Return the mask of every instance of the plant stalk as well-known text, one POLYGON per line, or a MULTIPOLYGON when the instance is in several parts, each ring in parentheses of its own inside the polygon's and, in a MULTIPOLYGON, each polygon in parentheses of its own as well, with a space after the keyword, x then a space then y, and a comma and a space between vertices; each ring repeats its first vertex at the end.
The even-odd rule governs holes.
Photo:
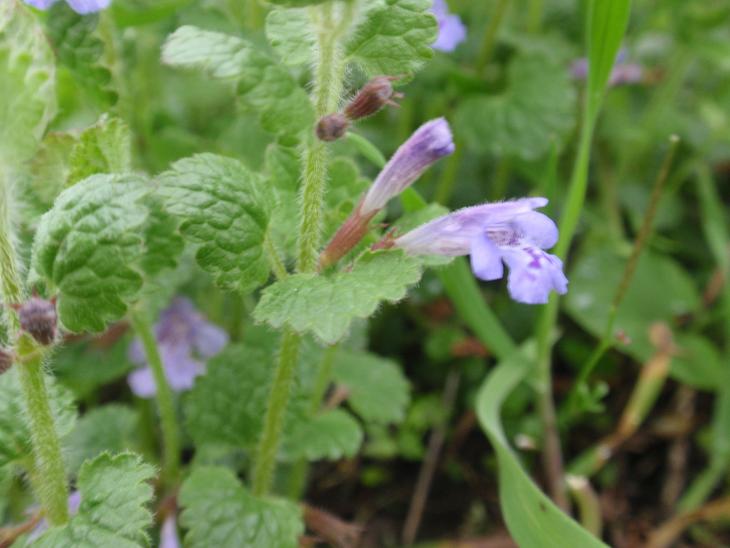
POLYGON ((152 372, 156 388, 156 399, 160 417, 163 442, 163 465, 162 476, 165 484, 169 487, 174 486, 179 476, 180 458, 180 438, 176 415, 173 393, 168 383, 153 330, 148 320, 139 312, 132 312, 129 317, 135 331, 141 340, 147 361, 152 372))
MULTIPOLYGON (((43 511, 51 526, 62 525, 68 521, 68 488, 61 448, 52 413, 45 381, 43 363, 43 352, 30 337, 20 334, 17 316, 6 307, 5 315, 10 341, 18 340, 15 344, 16 362, 31 434, 31 443, 34 461, 32 473, 35 479, 33 486, 43 511)), ((0 171, 0 295, 4 303, 21 303, 24 295, 17 265, 17 257, 14 249, 10 214, 13 203, 9 183, 0 171)))
POLYGON ((277 454, 286 411, 294 380, 301 342, 301 337, 289 328, 283 332, 278 362, 270 394, 262 433, 256 455, 253 473, 253 494, 261 497, 269 492, 273 481, 277 454))

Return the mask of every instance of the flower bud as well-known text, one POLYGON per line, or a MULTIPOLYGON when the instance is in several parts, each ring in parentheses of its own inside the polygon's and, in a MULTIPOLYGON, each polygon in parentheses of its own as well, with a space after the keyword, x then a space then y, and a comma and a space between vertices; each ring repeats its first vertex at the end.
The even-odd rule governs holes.
POLYGON ((368 191, 362 203, 361 211, 363 215, 369 215, 383 208, 390 199, 399 194, 410 185, 429 167, 439 159, 454 152, 455 148, 451 131, 448 122, 443 118, 437 118, 422 125, 413 134, 394 154, 380 173, 368 191))
POLYGON ((13 355, 10 350, 6 349, 7 348, 0 347, 0 375, 8 371, 13 363, 13 355))
POLYGON ((330 142, 337 140, 344 136, 349 126, 349 121, 346 116, 340 113, 335 113, 324 116, 320 119, 316 127, 316 134, 319 140, 330 142))
POLYGON ((49 301, 36 296, 34 296, 18 307, 18 313, 21 329, 29 334, 39 343, 43 345, 48 345, 52 344, 56 336, 57 322, 57 316, 55 304, 55 298, 49 301))
POLYGON ((393 99, 402 98, 402 94, 394 91, 391 82, 397 78, 390 76, 378 76, 369 81, 348 104, 345 109, 345 115, 351 120, 356 120, 367 117, 374 114, 387 104, 393 106, 399 106, 393 99))

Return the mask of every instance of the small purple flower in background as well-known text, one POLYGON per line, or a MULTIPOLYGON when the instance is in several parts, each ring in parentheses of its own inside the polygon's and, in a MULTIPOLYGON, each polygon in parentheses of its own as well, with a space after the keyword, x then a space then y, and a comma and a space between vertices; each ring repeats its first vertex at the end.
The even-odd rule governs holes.
MULTIPOLYGON (((207 321, 196 309, 189 299, 177 296, 161 314, 158 322, 155 327, 155 335, 168 382, 175 392, 190 389, 193 385, 195 378, 205 372, 205 363, 195 358, 210 358, 222 350, 228 342, 228 336, 225 331, 207 321)), ((128 382, 132 390, 137 396, 147 398, 155 396, 156 390, 152 372, 149 367, 143 367, 131 373, 128 377, 128 382)), ((137 365, 146 366, 147 362, 140 339, 135 339, 130 346, 128 354, 130 360, 137 365)))
POLYGON ((432 47, 440 51, 449 52, 453 51, 457 45, 464 41, 466 36, 466 28, 458 15, 450 14, 446 0, 434 0, 432 10, 437 20, 439 28, 438 36, 432 47))
MULTIPOLYGON (((67 4, 75 11, 80 14, 87 14, 99 11, 106 8, 110 5, 111 0, 66 0, 67 4)), ((46 10, 58 0, 23 0, 28 4, 42 10, 46 10)))
POLYGON ((454 152, 455 148, 449 123, 443 118, 437 118, 426 123, 419 127, 406 142, 402 144, 386 164, 361 201, 352 213, 339 229, 320 256, 319 264, 321 268, 327 267, 340 259, 360 241, 367 232, 370 220, 387 204, 390 199, 399 194, 414 182, 429 167, 439 159, 454 152))
MULTIPOLYGON (((627 55, 626 50, 622 48, 618 53, 608 81, 608 86, 615 86, 625 84, 630 84, 639 83, 643 80, 644 74, 644 70, 642 66, 638 64, 625 62, 627 55)), ((585 80, 588 75, 589 66, 587 58, 582 58, 573 62, 571 66, 571 73, 574 79, 581 80, 585 80)))
MULTIPOLYGON (((27 544, 30 545, 49 529, 49 525, 46 518, 42 518, 36 525, 35 528, 31 531, 27 540, 27 544)), ((68 510, 70 515, 73 516, 77 513, 81 503, 81 495, 79 491, 72 491, 68 498, 68 510)))
POLYGON ((413 255, 441 255, 450 256, 471 255, 471 268, 478 278, 488 281, 502 278, 504 273, 503 263, 509 267, 508 289, 514 300, 529 304, 546 304, 551 289, 561 294, 567 293, 567 280, 562 270, 562 263, 559 258, 544 251, 556 244, 559 232, 553 221, 543 214, 533 210, 547 205, 547 198, 526 198, 517 200, 497 203, 489 203, 462 209, 429 222, 379 247, 398 247, 413 255))
POLYGON ((176 518, 173 512, 164 519, 160 532, 160 537, 159 548, 180 548, 181 545, 177 530, 176 518))

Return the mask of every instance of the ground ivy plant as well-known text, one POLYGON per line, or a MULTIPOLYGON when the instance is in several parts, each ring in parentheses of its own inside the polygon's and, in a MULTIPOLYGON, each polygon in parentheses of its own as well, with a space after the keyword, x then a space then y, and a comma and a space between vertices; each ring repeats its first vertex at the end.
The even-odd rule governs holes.
MULTIPOLYGON (((380 161, 378 148, 356 132, 358 121, 398 102, 397 86, 414 78, 430 57, 439 31, 430 0, 273 0, 265 25, 268 44, 185 24, 167 36, 159 55, 161 66, 226 85, 232 102, 275 138, 257 168, 221 154, 203 153, 177 160, 159 174, 137 170, 132 145, 135 138, 118 106, 84 131, 48 131, 56 113, 57 62, 64 57, 64 77, 75 77, 103 105, 124 101, 111 91, 119 71, 111 58, 86 71, 88 48, 101 48, 110 21, 101 13, 99 34, 85 40, 86 13, 107 7, 105 2, 68 1, 75 13, 59 2, 45 17, 18 0, 4 0, 0 6, 0 294, 2 302, 1 353, 15 365, 0 378, 0 466, 22 471, 32 488, 45 524, 17 541, 43 546, 138 546, 148 544, 155 500, 175 499, 186 546, 297 546, 305 527, 299 499, 311 461, 355 456, 363 445, 364 429, 403 422, 410 388, 397 364, 364 350, 358 339, 364 323, 383 304, 403 300, 427 268, 441 268, 455 257, 469 255, 473 275, 487 281, 508 276, 507 290, 516 301, 539 305, 568 290, 561 260, 547 251, 559 241, 556 223, 539 211, 548 201, 539 197, 476 205, 452 212, 424 204, 410 187, 431 165, 455 151, 453 131, 443 117, 429 121, 403 142, 372 183, 362 177, 349 154, 380 161), (129 378, 134 394, 155 398, 161 444, 143 455, 113 451, 117 440, 102 438, 105 427, 130 432, 128 411, 89 413, 75 429, 75 403, 49 372, 55 349, 67 337, 102 333, 121 322, 134 332, 138 344, 129 356, 145 367, 129 378), (163 311, 177 290, 180 269, 193 264, 223 290, 247 299, 252 309, 243 337, 231 343, 182 299, 163 311), (401 196, 406 214, 385 230, 382 223, 388 203, 401 196), (322 403, 332 382, 346 388, 339 401, 322 403), (39 214, 28 224, 22 216, 29 191, 39 214), (238 454, 243 463, 232 467, 215 454, 238 454), (210 358, 205 369, 191 355, 210 358), (180 336, 179 325, 195 326, 180 336)), ((491 408, 481 417, 499 449, 503 475, 549 511, 549 518, 580 540, 588 535, 540 494, 511 455, 491 408)), ((540 61, 519 58, 509 70, 513 85, 506 98, 531 93, 528 80, 540 61)), ((478 125, 500 117, 497 99, 475 99, 458 114, 478 125)), ((546 134, 563 128, 571 97, 544 123, 546 134)), ((175 513, 160 511, 162 534, 176 535, 175 513)), ((502 353, 523 356, 507 338, 502 353)), ((447 288, 458 271, 443 270, 447 288)), ((44 9, 50 2, 27 2, 44 9)))

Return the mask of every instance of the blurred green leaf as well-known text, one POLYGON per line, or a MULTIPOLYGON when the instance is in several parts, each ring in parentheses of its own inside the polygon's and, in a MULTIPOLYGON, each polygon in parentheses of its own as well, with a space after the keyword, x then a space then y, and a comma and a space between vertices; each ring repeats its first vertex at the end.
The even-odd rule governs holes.
POLYGON ((432 4, 431 0, 372 0, 367 3, 365 10, 345 45, 347 60, 356 64, 370 77, 381 75, 409 75, 415 72, 434 55, 430 45, 437 39, 438 26, 431 10, 432 4))
POLYGON ((725 366, 721 360, 715 346, 706 338, 692 334, 678 333, 676 342, 680 352, 672 360, 671 364, 670 375, 680 382, 698 389, 714 391, 722 386, 725 376, 724 370, 725 366))
POLYGON ((180 519, 182 525, 188 529, 185 539, 185 546, 192 548, 207 548, 211 546, 222 548, 261 548, 265 547, 296 548, 299 544, 299 537, 304 531, 300 510, 294 503, 282 499, 253 497, 229 469, 217 467, 200 467, 194 469, 181 488, 179 501, 183 509, 180 519))
POLYGON ((166 209, 179 219, 182 235, 198 247, 196 258, 199 265, 214 276, 219 285, 246 293, 264 283, 269 278, 269 265, 263 246, 268 225, 271 200, 261 178, 236 160, 210 154, 201 154, 175 162, 171 169, 156 177, 157 192, 164 202, 166 209))
POLYGON ((81 87, 105 109, 117 103, 117 95, 112 86, 112 75, 109 69, 104 63, 104 43, 95 32, 100 18, 97 14, 80 15, 71 9, 66 2, 58 2, 50 8, 48 20, 48 36, 58 58, 59 64, 67 68, 81 87))
MULTIPOLYGON (((243 344, 232 345, 208 362, 206 375, 199 378, 183 403, 187 428, 197 445, 211 444, 250 449, 255 446, 262 430, 274 369, 274 363, 279 335, 264 328, 256 327, 251 329, 243 344)), ((312 460, 340 458, 355 455, 362 441, 362 432, 357 422, 345 412, 341 410, 310 414, 311 369, 320 359, 320 349, 308 354, 309 345, 304 345, 300 358, 296 385, 288 406, 279 458, 288 461, 295 461, 301 458, 312 460)))
POLYGON ((339 409, 335 409, 318 413, 311 417, 302 417, 295 422, 286 424, 280 452, 283 458, 289 461, 295 461, 299 459, 305 459, 312 461, 323 459, 335 460, 356 455, 363 441, 363 433, 358 422, 348 413, 339 409))
POLYGON ((7 166, 18 166, 32 156, 50 121, 54 115, 56 106, 55 87, 55 65, 52 51, 34 15, 18 0, 4 0, 0 6, 0 73, 2 77, 0 86, 0 164, 7 166))
POLYGON ((94 174, 109 173, 123 173, 132 171, 131 148, 131 134, 129 128, 121 119, 103 116, 96 124, 84 130, 71 150, 68 159, 70 170, 66 180, 66 186, 70 186, 94 174))
POLYGON ((77 478, 81 501, 78 512, 65 526, 51 528, 32 544, 33 547, 50 548, 76 548, 80 546, 111 546, 122 548, 144 547, 149 545, 149 538, 146 531, 153 523, 152 513, 147 507, 153 500, 153 489, 150 481, 154 476, 154 468, 144 463, 139 456, 129 453, 112 456, 107 453, 84 463, 77 478))
MULTIPOLYGON (((699 305, 699 297, 693 281, 685 271, 672 259, 646 250, 641 257, 626 295, 617 313, 614 325, 616 331, 622 330, 632 342, 624 346, 616 346, 618 350, 624 351, 641 361, 648 359, 654 352, 654 348, 648 340, 649 325, 657 321, 672 322, 674 317, 693 311, 699 305)), ((600 338, 607 323, 611 301, 625 269, 626 258, 619 256, 608 245, 587 250, 575 263, 568 276, 570 286, 565 301, 566 310, 573 319, 589 332, 600 338)))
POLYGON ((507 87, 500 95, 479 95, 464 100, 457 110, 455 124, 468 146, 478 152, 488 152, 497 156, 507 155, 529 160, 534 160, 548 153, 554 140, 563 141, 575 126, 575 91, 564 65, 542 55, 519 55, 510 62, 507 78, 507 87))
POLYGON ((269 42, 276 52, 283 63, 292 66, 310 64, 313 58, 313 49, 315 45, 316 38, 311 29, 311 19, 307 8, 295 9, 273 9, 266 17, 266 35, 269 42))
POLYGON ((584 548, 606 546, 559 509, 535 484, 526 473, 507 441, 501 425, 500 413, 503 402, 516 387, 530 373, 533 360, 529 360, 522 352, 516 352, 512 357, 502 361, 489 375, 482 386, 477 397, 476 410, 480 424, 489 438, 496 452, 498 463, 500 503, 503 515, 511 535, 521 548, 540 548, 573 546, 584 548))
POLYGON ((398 423, 403 421, 410 399, 408 382, 401 371, 397 363, 370 353, 348 351, 341 349, 336 354, 333 375, 335 382, 345 386, 348 391, 347 401, 354 411, 368 422, 398 423))
POLYGON ((202 69, 212 78, 237 81, 237 91, 243 102, 260 114, 262 126, 273 133, 297 133, 311 128, 314 121, 313 109, 307 94, 284 68, 242 39, 219 33, 206 31, 192 26, 183 26, 169 36, 163 47, 162 56, 163 62, 171 66, 202 69))
POLYGON ((73 474, 78 472, 84 461, 93 459, 104 452, 117 453, 135 449, 138 424, 137 412, 121 404, 109 404, 92 410, 80 418, 64 443, 64 451, 69 471, 73 474))
POLYGON ((254 318, 259 322, 265 322, 276 328, 286 325, 298 332, 311 332, 326 344, 333 344, 345 336, 352 321, 357 318, 364 318, 373 314, 381 301, 396 302, 404 297, 408 286, 417 282, 421 275, 420 263, 398 251, 367 253, 355 262, 351 270, 328 275, 300 274, 293 275, 266 288, 254 312, 254 318))

